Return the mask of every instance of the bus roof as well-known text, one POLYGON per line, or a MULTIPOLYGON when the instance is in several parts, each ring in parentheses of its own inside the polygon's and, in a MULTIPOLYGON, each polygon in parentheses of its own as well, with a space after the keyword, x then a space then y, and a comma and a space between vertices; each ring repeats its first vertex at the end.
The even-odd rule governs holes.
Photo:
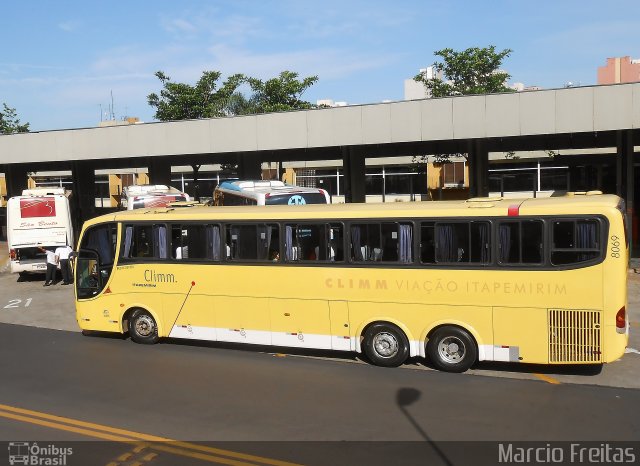
POLYGON ((61 195, 68 197, 71 195, 71 191, 67 190, 66 188, 62 187, 50 186, 52 187, 38 187, 26 189, 23 190, 21 196, 28 197, 50 196, 61 195))
POLYGON ((266 211, 263 207, 246 206, 137 209, 129 211, 122 211, 97 217, 86 222, 86 226, 108 221, 130 222, 134 221, 213 220, 245 220, 318 219, 336 220, 360 218, 408 217, 485 217, 489 216, 586 214, 599 212, 617 208, 622 199, 615 195, 569 193, 568 195, 548 198, 474 198, 470 200, 379 203, 319 204, 300 206, 273 206, 266 211))
POLYGON ((153 195, 176 194, 181 194, 181 191, 171 186, 163 185, 131 185, 123 188, 123 191, 126 197, 135 196, 153 195))
POLYGON ((218 185, 217 189, 232 191, 249 195, 254 194, 264 194, 269 193, 273 195, 282 194, 290 194, 300 192, 318 192, 319 188, 310 188, 285 184, 284 182, 276 180, 250 180, 246 181, 240 180, 236 180, 232 181, 223 181, 218 185))

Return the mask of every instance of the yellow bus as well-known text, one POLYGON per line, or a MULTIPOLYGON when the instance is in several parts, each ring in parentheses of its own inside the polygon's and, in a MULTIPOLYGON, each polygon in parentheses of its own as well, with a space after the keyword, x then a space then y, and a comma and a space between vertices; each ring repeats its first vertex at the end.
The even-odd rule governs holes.
POLYGON ((626 316, 628 245, 625 233, 624 202, 615 195, 588 194, 538 199, 481 198, 463 201, 258 207, 210 207, 143 209, 109 214, 84 223, 75 269, 76 315, 82 330, 128 333, 134 342, 154 343, 163 337, 361 352, 375 365, 400 366, 410 357, 427 357, 437 369, 462 373, 479 360, 548 364, 600 364, 620 359, 628 342, 629 326, 626 316))

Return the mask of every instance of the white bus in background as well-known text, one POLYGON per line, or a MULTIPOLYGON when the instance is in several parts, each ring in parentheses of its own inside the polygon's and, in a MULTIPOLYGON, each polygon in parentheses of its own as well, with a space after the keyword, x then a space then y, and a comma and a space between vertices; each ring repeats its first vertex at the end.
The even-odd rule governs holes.
POLYGON ((74 247, 74 238, 69 199, 71 192, 63 188, 51 187, 24 189, 22 195, 11 197, 7 203, 7 241, 10 258, 10 269, 12 273, 42 272, 46 271, 46 255, 37 248, 42 247, 51 250, 67 245, 74 247))
POLYGON ((288 185, 280 181, 271 181, 267 180, 251 181, 234 180, 221 182, 214 190, 213 201, 215 206, 262 205, 294 205, 317 204, 330 204, 331 200, 327 190, 288 185))
POLYGON ((128 210, 140 208, 167 207, 171 202, 191 201, 190 196, 173 187, 164 185, 132 185, 124 188, 121 203, 122 207, 128 210))

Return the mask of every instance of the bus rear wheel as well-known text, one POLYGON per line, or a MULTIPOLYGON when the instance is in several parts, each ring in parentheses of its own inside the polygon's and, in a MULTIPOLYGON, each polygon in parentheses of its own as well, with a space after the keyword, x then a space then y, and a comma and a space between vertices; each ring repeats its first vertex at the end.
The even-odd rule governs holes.
POLYGON ((399 366, 405 362, 409 354, 409 343, 404 333, 394 325, 381 323, 375 324, 368 328, 364 335, 364 352, 369 360, 376 365, 386 367, 395 367, 399 366))
POLYGON ((137 309, 132 314, 129 320, 129 333, 132 340, 137 343, 146 344, 154 344, 159 340, 157 323, 153 317, 147 312, 141 309, 137 309))
POLYGON ((427 343, 427 353, 432 363, 439 369, 443 371, 458 373, 464 372, 470 368, 475 362, 477 358, 477 346, 472 336, 465 330, 459 327, 451 326, 445 326, 436 330, 427 343))

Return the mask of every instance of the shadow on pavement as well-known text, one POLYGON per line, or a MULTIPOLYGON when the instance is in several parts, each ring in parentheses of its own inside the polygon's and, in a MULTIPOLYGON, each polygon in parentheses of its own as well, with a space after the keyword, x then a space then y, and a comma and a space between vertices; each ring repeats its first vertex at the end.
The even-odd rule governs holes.
MULTIPOLYGON (((363 354, 341 351, 333 351, 310 349, 304 349, 292 347, 278 347, 266 345, 257 345, 241 343, 220 342, 169 338, 162 338, 158 344, 165 344, 183 346, 222 349, 228 349, 236 351, 273 354, 287 356, 304 356, 350 362, 370 363, 363 354)), ((599 375, 602 371, 603 365, 544 365, 520 363, 479 362, 471 368, 480 375, 484 371, 560 375, 574 375, 587 377, 599 375)), ((128 334, 123 334, 107 332, 83 331, 82 334, 89 337, 94 337, 125 340, 129 338, 128 334)), ((437 371, 428 359, 414 357, 407 360, 403 366, 425 367, 437 371)))
POLYGON ((530 373, 565 375, 590 376, 594 376, 602 373, 603 364, 546 365, 519 363, 507 363, 481 362, 472 368, 480 372, 484 370, 488 371, 507 372, 530 373))

